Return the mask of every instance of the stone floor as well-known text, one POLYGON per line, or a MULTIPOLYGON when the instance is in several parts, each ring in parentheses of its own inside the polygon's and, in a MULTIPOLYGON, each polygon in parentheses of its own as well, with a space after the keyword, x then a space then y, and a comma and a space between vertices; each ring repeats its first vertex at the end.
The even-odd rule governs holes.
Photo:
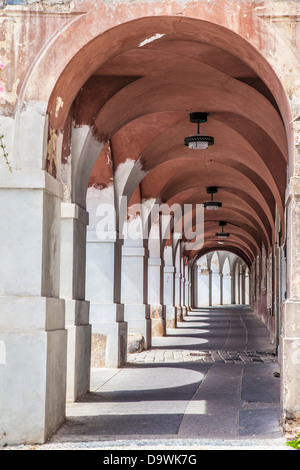
POLYGON ((287 438, 280 433, 280 373, 274 348, 270 341, 267 329, 247 308, 233 308, 204 309, 191 312, 176 329, 168 330, 166 338, 154 338, 152 348, 148 351, 128 356, 128 364, 120 369, 92 369, 91 392, 77 403, 67 405, 67 422, 45 445, 35 447, 40 450, 65 449, 200 449, 234 449, 291 450, 285 444, 287 438))
POLYGON ((163 363, 173 363, 196 362, 215 364, 220 363, 230 364, 237 363, 277 363, 277 359, 276 355, 272 350, 268 351, 244 351, 240 352, 236 351, 208 351, 171 350, 157 350, 153 349, 150 351, 146 351, 128 356, 128 363, 131 364, 152 363, 156 364, 163 363))

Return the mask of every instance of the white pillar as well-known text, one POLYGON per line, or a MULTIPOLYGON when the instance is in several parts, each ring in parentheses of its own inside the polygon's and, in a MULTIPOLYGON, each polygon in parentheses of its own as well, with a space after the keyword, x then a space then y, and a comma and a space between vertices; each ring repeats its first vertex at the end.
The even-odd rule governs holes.
MULTIPOLYGON (((300 334, 300 292, 299 273, 300 251, 299 233, 300 221, 300 176, 291 178, 287 192, 287 270, 286 274, 287 284, 287 299, 282 305, 281 330, 279 350, 279 354, 281 365, 281 408, 283 425, 285 430, 290 431, 298 430, 300 425, 300 334)), ((300 161, 300 139, 298 139, 297 145, 295 150, 298 162, 300 161)), ((300 130, 300 123, 297 123, 298 133, 300 130)))
POLYGON ((152 326, 152 336, 156 337, 165 336, 166 332, 166 321, 165 314, 166 316, 165 307, 163 304, 164 265, 163 259, 159 258, 149 258, 148 263, 148 303, 150 306, 150 314, 152 326))
POLYGON ((232 280, 231 275, 223 275, 222 282, 223 280, 223 305, 231 305, 232 303, 232 280))
POLYGON ((202 271, 199 267, 197 270, 198 277, 197 275, 198 291, 198 297, 197 306, 200 307, 206 307, 210 305, 210 271, 207 269, 202 269, 202 271))
POLYGON ((61 298, 65 299, 66 309, 66 327, 68 331, 68 351, 67 374, 67 399, 74 402, 89 391, 90 383, 91 347, 91 326, 89 323, 89 303, 85 301, 85 280, 86 258, 86 228, 88 224, 88 215, 86 211, 74 204, 62 203, 61 214, 61 259, 60 282, 60 294, 61 298))
POLYGON ((247 270, 245 276, 245 304, 248 305, 250 304, 250 275, 249 270, 247 270))
POLYGON ((30 171, 14 170, 12 176, 3 171, 0 177, 0 260, 0 381, 1 385, 0 402, 0 445, 44 443, 65 420, 67 347, 67 332, 65 328, 65 302, 59 298, 60 270, 60 224, 62 189, 61 185, 44 171, 34 170, 30 171))
POLYGON ((154 224, 152 224, 149 236, 148 243, 149 256, 148 263, 148 303, 150 307, 150 313, 152 333, 152 337, 161 337, 166 335, 166 311, 164 303, 164 265, 162 245, 161 220, 159 216, 154 224))
POLYGON ((141 334, 144 339, 146 349, 151 348, 151 329, 150 308, 147 302, 148 298, 147 293, 148 282, 147 278, 148 274, 148 251, 142 246, 124 246, 122 248, 122 294, 121 299, 124 306, 125 319, 128 324, 128 333, 134 333, 141 334))
POLYGON ((176 328, 177 320, 175 304, 175 270, 174 266, 168 265, 164 267, 164 302, 166 309, 166 328, 176 328))
POLYGON ((101 240, 95 231, 89 230, 87 233, 87 260, 86 283, 86 296, 90 303, 90 314, 92 326, 92 367, 105 367, 114 368, 119 367, 125 363, 127 359, 127 326, 124 320, 124 306, 120 303, 121 263, 121 243, 116 232, 106 232, 101 240))
POLYGON ((221 304, 221 288, 220 277, 220 273, 213 272, 211 276, 212 286, 212 306, 216 306, 221 304))
POLYGON ((182 320, 187 315, 186 298, 186 291, 185 287, 186 283, 186 279, 183 274, 181 280, 181 304, 182 320))
POLYGON ((182 276, 181 272, 176 269, 175 272, 175 281, 174 279, 175 285, 175 301, 176 313, 176 317, 178 322, 182 322, 183 318, 182 314, 181 297, 181 282, 182 276))
POLYGON ((185 298, 186 314, 186 316, 191 309, 190 296, 190 284, 189 278, 186 278, 185 285, 185 298))

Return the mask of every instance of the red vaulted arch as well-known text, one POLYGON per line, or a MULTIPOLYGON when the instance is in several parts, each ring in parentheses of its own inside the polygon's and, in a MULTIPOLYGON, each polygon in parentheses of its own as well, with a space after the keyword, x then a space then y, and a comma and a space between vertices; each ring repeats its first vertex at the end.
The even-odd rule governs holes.
MULTIPOLYGON (((100 153, 101 147, 110 141, 114 172, 126 161, 133 161, 132 171, 128 174, 123 194, 134 203, 136 190, 140 201, 151 199, 167 203, 200 204, 207 200, 206 188, 213 185, 219 188, 218 199, 224 204, 220 211, 205 215, 205 230, 204 251, 218 248, 215 236, 220 221, 226 220, 231 233, 230 243, 224 248, 237 253, 250 265, 260 253, 263 244, 270 249, 275 239, 275 219, 277 211, 281 220, 281 235, 284 240, 284 212, 286 181, 286 169, 289 159, 289 145, 292 140, 289 127, 291 119, 287 98, 280 82, 271 66, 253 46, 232 31, 209 22, 190 18, 160 17, 147 17, 116 26, 92 40, 75 55, 59 78, 49 101, 48 111, 50 131, 58 134, 65 131, 70 110, 77 126, 89 125, 94 139, 99 143, 99 157, 91 162, 86 161, 88 153, 84 154, 78 168, 95 165, 89 181, 106 188, 112 176, 106 167, 105 149, 100 153), (189 113, 196 111, 208 113, 208 121, 204 126, 205 133, 215 137, 215 145, 204 151, 192 151, 184 146, 184 138, 196 130, 189 121, 189 113), (65 104, 57 109, 58 98, 65 104)), ((191 260, 198 251, 193 251, 187 254, 191 260)))

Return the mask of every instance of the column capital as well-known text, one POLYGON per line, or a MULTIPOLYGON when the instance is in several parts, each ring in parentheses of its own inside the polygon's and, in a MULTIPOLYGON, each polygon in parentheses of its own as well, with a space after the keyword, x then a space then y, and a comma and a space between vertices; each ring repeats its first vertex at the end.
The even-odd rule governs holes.
POLYGON ((6 172, 0 172, 0 187, 3 189, 38 189, 45 190, 53 195, 63 199, 63 187, 61 183, 50 175, 45 171, 41 170, 36 170, 32 169, 28 170, 16 170, 14 169, 13 173, 9 174, 6 172))
POLYGON ((117 231, 111 231, 101 232, 87 229, 87 242, 90 243, 111 243, 119 241, 120 242, 117 231))
POLYGON ((148 261, 148 266, 153 266, 162 267, 160 266, 164 267, 165 265, 165 261, 160 258, 149 258, 148 261))
POLYGON ((122 256, 131 257, 143 257, 143 256, 147 257, 149 255, 149 251, 145 248, 144 247, 126 246, 123 245, 122 250, 122 256))
POLYGON ((61 205, 61 218, 66 219, 74 219, 78 220, 86 225, 90 224, 89 223, 89 213, 85 210, 76 204, 63 202, 61 205))
POLYGON ((166 265, 164 267, 164 272, 166 273, 170 273, 174 274, 175 272, 175 268, 174 266, 166 265))

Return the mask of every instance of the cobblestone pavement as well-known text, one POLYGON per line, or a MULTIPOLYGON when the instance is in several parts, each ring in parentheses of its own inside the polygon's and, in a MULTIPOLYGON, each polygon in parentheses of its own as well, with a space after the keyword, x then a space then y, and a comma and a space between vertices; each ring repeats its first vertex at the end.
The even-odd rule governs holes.
POLYGON ((210 363, 208 364, 221 363, 225 363, 229 364, 236 363, 277 363, 277 358, 275 352, 271 350, 269 351, 245 351, 241 352, 233 351, 213 351, 177 350, 151 349, 151 350, 128 355, 128 364, 170 363, 191 362, 210 363))
POLYGON ((128 355, 128 363, 120 369, 92 369, 91 380, 91 392, 76 403, 67 405, 67 422, 45 445, 26 447, 31 450, 84 449, 97 450, 188 449, 207 450, 292 450, 284 444, 288 438, 282 435, 279 424, 280 414, 280 370, 274 348, 264 325, 246 308, 224 308, 191 312, 187 318, 163 338, 153 338, 151 350, 128 355))

